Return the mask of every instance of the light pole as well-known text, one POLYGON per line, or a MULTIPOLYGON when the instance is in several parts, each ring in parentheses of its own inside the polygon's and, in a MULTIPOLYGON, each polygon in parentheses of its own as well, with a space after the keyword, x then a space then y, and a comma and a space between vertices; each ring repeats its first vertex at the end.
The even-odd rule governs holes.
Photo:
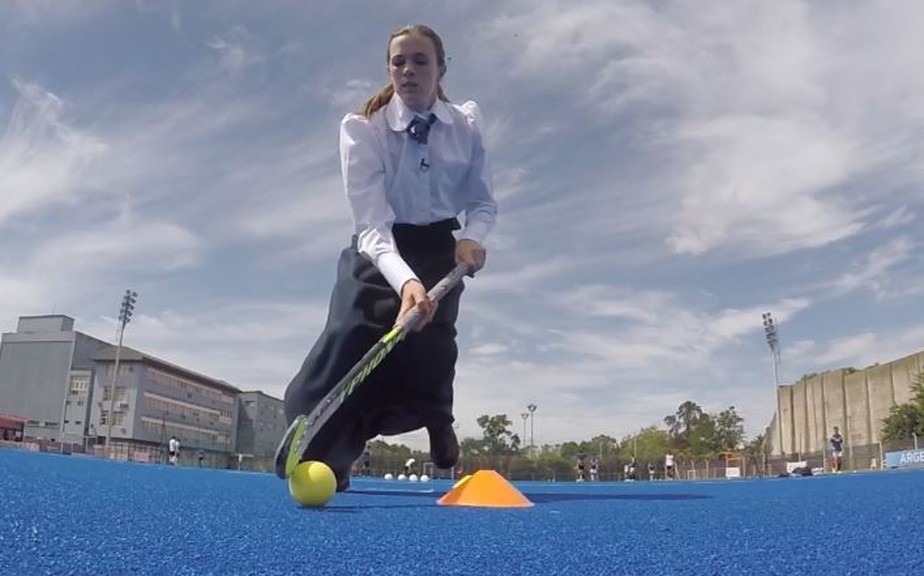
POLYGON ((116 380, 118 375, 123 337, 126 325, 130 321, 138 294, 131 290, 126 290, 125 294, 122 301, 119 317, 119 335, 114 364, 113 374, 111 382, 109 407, 107 421, 106 446, 107 456, 112 458, 111 441, 112 424, 114 419, 114 404, 116 392, 116 380))
POLYGON ((783 440, 782 410, 782 406, 779 399, 780 397, 779 388, 780 384, 779 379, 779 366, 781 362, 779 339, 776 327, 774 321, 770 312, 765 312, 762 316, 766 338, 771 354, 771 358, 773 369, 775 388, 774 392, 777 398, 777 408, 778 436, 781 455, 785 455, 783 440))
POLYGON ((527 420, 530 416, 529 412, 522 412, 521 416, 523 420, 523 430, 522 443, 525 447, 527 440, 527 420))
POLYGON ((534 439, 534 414, 537 408, 537 404, 529 404, 527 407, 530 417, 530 443, 531 451, 535 450, 534 439))

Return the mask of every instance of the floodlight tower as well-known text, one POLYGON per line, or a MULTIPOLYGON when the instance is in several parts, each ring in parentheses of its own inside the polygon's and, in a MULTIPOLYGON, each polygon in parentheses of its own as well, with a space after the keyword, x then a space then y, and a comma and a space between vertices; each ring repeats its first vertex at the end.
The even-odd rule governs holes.
POLYGON ((775 388, 774 392, 777 397, 777 416, 779 445, 781 454, 785 454, 783 443, 782 411, 779 396, 779 389, 780 383, 779 379, 781 360, 781 356, 779 338, 776 325, 770 312, 765 312, 762 316, 766 339, 770 350, 773 369, 775 388))
POLYGON ((119 334, 110 389, 110 394, 109 409, 107 417, 106 450, 107 456, 111 458, 112 454, 111 449, 111 439, 112 425, 114 418, 114 405, 116 393, 116 381, 119 369, 121 351, 123 338, 126 325, 130 322, 134 307, 138 294, 131 290, 126 290, 125 294, 122 301, 119 317, 119 334))
POLYGON ((535 450, 534 437, 534 415, 537 408, 537 404, 529 404, 527 407, 530 417, 530 442, 531 452, 535 450))
POLYGON ((530 416, 530 412, 522 412, 521 416, 523 420, 523 428, 522 445, 525 446, 527 442, 527 421, 530 416))

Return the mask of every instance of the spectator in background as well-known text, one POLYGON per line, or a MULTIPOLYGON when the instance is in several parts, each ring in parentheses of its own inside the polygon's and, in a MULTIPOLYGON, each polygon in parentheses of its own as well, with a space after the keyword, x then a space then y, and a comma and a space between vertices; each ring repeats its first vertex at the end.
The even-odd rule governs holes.
POLYGON ((592 458, 590 462, 589 472, 591 481, 599 481, 599 463, 597 458, 592 458))
POLYGON ((843 444, 844 440, 837 426, 833 427, 834 433, 830 439, 832 450, 833 468, 835 473, 839 473, 842 471, 843 449, 843 444))
POLYGON ((168 446, 169 461, 170 465, 176 466, 178 462, 179 455, 180 449, 180 443, 178 439, 174 436, 172 436, 169 441, 168 446))
POLYGON ((674 455, 669 450, 665 456, 665 479, 671 479, 675 478, 675 472, 674 455))
POLYGON ((200 448, 197 452, 197 458, 199 466, 200 467, 202 467, 206 455, 204 450, 200 448))
POLYGON ((370 472, 371 464, 371 453, 368 443, 361 455, 360 459, 361 469, 361 474, 364 476, 368 476, 370 472))

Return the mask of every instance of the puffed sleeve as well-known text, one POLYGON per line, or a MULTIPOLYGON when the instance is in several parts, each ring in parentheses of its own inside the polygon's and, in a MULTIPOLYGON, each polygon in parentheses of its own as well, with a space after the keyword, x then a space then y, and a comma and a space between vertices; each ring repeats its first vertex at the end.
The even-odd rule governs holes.
POLYGON ((497 212, 497 204, 494 198, 491 170, 483 136, 484 122, 478 104, 472 100, 461 104, 460 109, 473 132, 473 147, 471 164, 465 182, 463 194, 464 199, 463 208, 465 216, 465 224, 460 237, 474 240, 483 245, 485 240, 495 224, 497 212))
POLYGON ((376 136, 375 129, 367 117, 356 114, 347 114, 342 121, 340 129, 340 148, 342 180, 353 218, 358 251, 371 260, 398 294, 406 281, 418 278, 399 253, 391 231, 396 216, 386 199, 384 180, 385 176, 384 151, 376 136))

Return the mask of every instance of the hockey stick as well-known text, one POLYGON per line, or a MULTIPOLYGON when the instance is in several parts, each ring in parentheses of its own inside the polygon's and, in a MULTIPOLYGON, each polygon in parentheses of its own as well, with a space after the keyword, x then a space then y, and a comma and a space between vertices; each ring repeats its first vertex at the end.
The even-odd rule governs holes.
MULTIPOLYGON (((308 415, 303 414, 296 417, 290 425, 276 450, 275 459, 275 471, 278 477, 285 479, 291 475, 317 434, 331 417, 339 408, 408 333, 417 327, 421 319, 420 308, 414 308, 387 333, 375 343, 372 347, 330 391, 322 399, 308 415)), ((468 266, 459 264, 427 293, 431 299, 438 301, 454 288, 468 271, 468 266)))

